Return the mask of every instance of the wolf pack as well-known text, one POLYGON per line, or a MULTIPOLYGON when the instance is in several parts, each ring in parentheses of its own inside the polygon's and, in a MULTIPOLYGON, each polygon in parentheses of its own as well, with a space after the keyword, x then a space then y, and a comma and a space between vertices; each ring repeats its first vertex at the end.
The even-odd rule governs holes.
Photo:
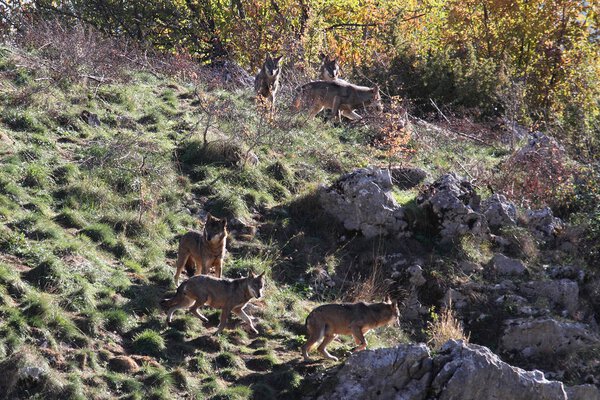
MULTIPOLYGON (((204 322, 209 321, 199 310, 206 305, 221 310, 220 319, 215 334, 219 334, 226 328, 231 312, 243 320, 254 334, 259 334, 252 319, 244 310, 251 300, 263 297, 266 280, 265 271, 256 276, 252 271, 247 277, 232 279, 222 277, 222 268, 226 250, 227 232, 227 219, 215 217, 208 213, 202 232, 190 231, 180 237, 174 278, 177 289, 175 297, 165 299, 160 303, 167 311, 167 323, 171 324, 174 312, 180 309, 191 310, 193 314, 204 322), (180 275, 186 268, 194 271, 193 276, 179 284, 180 275)), ((364 350, 368 345, 364 334, 375 328, 399 322, 399 310, 397 302, 387 297, 381 302, 368 304, 364 302, 323 304, 312 310, 305 320, 307 340, 300 350, 306 362, 310 360, 309 353, 315 346, 326 359, 338 360, 325 349, 338 335, 352 335, 357 346, 354 351, 364 350)), ((378 86, 371 88, 352 84, 339 78, 339 65, 337 60, 321 55, 320 80, 310 82, 300 87, 292 105, 294 111, 306 110, 311 118, 325 109, 331 110, 333 118, 341 121, 342 116, 353 121, 363 118, 354 110, 374 107, 381 110, 382 106, 378 86)), ((273 110, 281 76, 281 58, 268 55, 255 80, 256 98, 264 102, 273 110)))
MULTIPOLYGON (((319 80, 310 82, 301 86, 291 105, 291 110, 295 112, 307 111, 309 118, 313 118, 323 110, 331 110, 332 118, 341 122, 342 116, 350 120, 355 121, 363 118, 355 110, 373 108, 379 111, 383 109, 381 101, 380 90, 376 84, 373 88, 353 84, 339 77, 340 67, 338 61, 321 54, 322 62, 319 73, 319 80)), ((255 80, 255 89, 258 100, 266 105, 270 110, 274 112, 276 95, 279 90, 282 69, 281 64, 282 57, 271 57, 268 53, 265 61, 255 80)))

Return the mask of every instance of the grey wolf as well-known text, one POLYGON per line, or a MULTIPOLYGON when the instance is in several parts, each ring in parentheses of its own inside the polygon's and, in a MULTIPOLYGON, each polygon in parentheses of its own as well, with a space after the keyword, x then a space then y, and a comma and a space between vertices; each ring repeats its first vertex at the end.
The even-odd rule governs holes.
POLYGON ((317 350, 328 359, 337 361, 336 357, 327 352, 326 347, 338 334, 345 335, 352 335, 357 345, 356 351, 365 350, 367 342, 364 336, 369 330, 395 322, 399 323, 399 312, 397 302, 387 299, 383 302, 369 304, 362 302, 354 303, 328 304, 322 305, 314 309, 308 316, 305 324, 308 336, 307 342, 302 347, 302 353, 305 360, 310 360, 308 354, 315 345, 322 340, 317 350))
POLYGON ((207 217, 203 232, 194 231, 190 231, 183 235, 179 241, 178 254, 176 265, 175 284, 179 285, 179 276, 188 262, 193 262, 195 265, 195 274, 209 274, 212 266, 215 276, 221 277, 222 265, 225 254, 226 239, 228 234, 227 229, 227 222, 225 218, 221 219, 214 217, 209 213, 207 217))
POLYGON ((363 118, 353 110, 361 108, 373 107, 380 111, 383 110, 378 85, 373 88, 355 85, 341 80, 333 81, 314 81, 306 84, 301 87, 292 104, 292 110, 299 111, 302 109, 308 109, 309 118, 312 118, 324 109, 328 109, 332 110, 333 118, 341 119, 342 115, 351 120, 357 120, 363 118))
POLYGON ((214 308, 221 309, 220 321, 215 334, 220 334, 226 326, 229 316, 232 311, 246 322, 254 333, 258 333, 252 322, 251 318, 245 313, 244 308, 251 299, 262 297, 265 281, 264 272, 256 276, 251 272, 248 277, 235 279, 217 278, 206 275, 195 276, 183 282, 178 288, 176 294, 173 298, 162 300, 161 305, 168 310, 167 322, 171 323, 174 312, 179 309, 192 309, 193 313, 205 323, 209 320, 199 312, 199 308, 206 304, 214 308))
POLYGON ((259 99, 259 100, 267 102, 272 111, 273 107, 274 109, 275 97, 279 87, 279 83, 281 72, 281 67, 280 65, 282 56, 272 58, 268 53, 261 69, 255 78, 255 90, 259 99))

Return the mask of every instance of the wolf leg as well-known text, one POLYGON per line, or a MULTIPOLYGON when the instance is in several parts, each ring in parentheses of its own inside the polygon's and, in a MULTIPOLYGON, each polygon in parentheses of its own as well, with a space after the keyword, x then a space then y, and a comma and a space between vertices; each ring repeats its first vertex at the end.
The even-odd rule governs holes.
POLYGON ((251 330, 255 333, 257 334, 259 333, 257 329, 255 328, 251 319, 246 313, 245 313, 243 305, 242 307, 238 307, 233 309, 233 312, 241 318, 249 325, 251 330))
POLYGON ((315 106, 313 106, 309 111, 309 119, 311 119, 315 117, 318 113, 322 111, 324 107, 317 105, 315 106))
POLYGON ((318 350, 322 355, 328 359, 335 361, 338 361, 338 358, 332 355, 326 350, 326 346, 337 336, 333 334, 329 334, 324 336, 324 338, 321 344, 319 345, 318 350))
POLYGON ((214 334, 215 335, 219 335, 224 329, 227 323, 231 310, 230 308, 226 308, 221 310, 220 322, 214 334))
POLYGON ((361 328, 355 326, 352 330, 352 334, 357 345, 358 345, 354 350, 355 352, 364 350, 367 346, 367 342, 365 338, 361 328))
POLYGON ((173 316, 174 312, 180 309, 186 309, 193 305, 195 300, 184 297, 179 303, 172 306, 168 311, 167 320, 167 321, 169 325, 172 321, 173 316))
POLYGON ((346 110, 342 110, 341 113, 343 116, 353 121, 362 119, 362 116, 361 116, 352 110, 348 111, 346 110))
POLYGON ((203 299, 199 298, 194 305, 192 309, 193 314, 196 316, 204 322, 208 322, 208 320, 205 316, 200 313, 199 308, 203 306, 206 302, 208 298, 203 299))
POLYGON ((315 345, 322 340, 325 335, 326 326, 324 326, 317 332, 314 331, 314 329, 311 329, 310 322, 307 322, 307 328, 308 338, 306 343, 302 347, 302 353, 305 360, 307 361, 311 360, 308 354, 315 345))
POLYGON ((332 103, 332 116, 333 120, 337 119, 341 124, 341 120, 340 109, 341 99, 339 96, 335 96, 332 103))
POLYGON ((178 252, 178 257, 176 263, 176 273, 174 277, 174 280, 177 287, 179 284, 179 277, 185 266, 189 257, 191 257, 189 253, 182 254, 185 252, 180 248, 178 252))
POLYGON ((213 263, 213 265, 215 272, 215 277, 220 278, 221 278, 222 273, 222 269, 223 259, 219 257, 218 258, 217 257, 213 263))

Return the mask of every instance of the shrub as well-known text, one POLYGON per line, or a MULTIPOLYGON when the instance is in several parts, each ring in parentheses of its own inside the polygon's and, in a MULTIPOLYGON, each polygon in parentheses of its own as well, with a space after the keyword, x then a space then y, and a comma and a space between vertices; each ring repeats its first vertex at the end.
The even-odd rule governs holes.
POLYGON ((108 310, 103 312, 104 324, 107 329, 122 334, 126 332, 133 327, 134 324, 131 316, 127 314, 124 310, 120 309, 115 309, 113 310, 108 310))
POLYGON ((165 340, 164 339, 159 332, 149 329, 147 329, 134 336, 132 343, 132 347, 135 352, 139 354, 152 356, 159 357, 163 355, 163 352, 166 348, 165 340))

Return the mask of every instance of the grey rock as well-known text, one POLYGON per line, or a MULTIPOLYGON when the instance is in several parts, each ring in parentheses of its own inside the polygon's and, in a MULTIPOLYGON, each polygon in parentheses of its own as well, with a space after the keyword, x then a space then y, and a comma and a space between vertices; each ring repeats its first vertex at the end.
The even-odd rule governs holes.
POLYGON ((483 202, 481 208, 490 228, 497 229, 506 226, 511 226, 516 225, 517 214, 515 205, 507 200, 505 196, 500 194, 494 194, 483 202))
POLYGON ((567 279, 563 279, 556 281, 532 281, 523 283, 518 287, 521 294, 532 299, 544 298, 556 307, 566 310, 569 316, 574 316, 579 307, 579 286, 577 282, 567 279))
POLYGON ((482 266, 476 263, 468 261, 462 261, 459 265, 459 267, 463 273, 468 274, 480 272, 484 269, 482 266))
POLYGON ((432 356, 424 344, 402 345, 392 348, 363 351, 353 354, 341 368, 336 372, 335 379, 323 385, 315 398, 322 400, 369 400, 373 399, 392 400, 480 400, 484 399, 513 400, 568 400, 597 399, 598 391, 594 386, 566 388, 561 382, 547 380, 541 371, 528 371, 509 365, 485 347, 452 340, 445 344, 436 356, 432 356))
POLYGON ((455 309, 459 310, 467 306, 468 304, 467 298, 464 294, 457 290, 450 287, 446 292, 442 300, 442 304, 446 307, 451 307, 455 309))
POLYGON ((461 235, 469 233, 476 235, 488 234, 488 227, 485 217, 479 213, 480 205, 480 199, 472 185, 467 181, 452 173, 442 176, 426 189, 417 199, 417 203, 436 218, 440 234, 444 240, 451 240, 461 235))
POLYGON ((370 238, 379 235, 390 235, 403 236, 408 235, 408 223, 405 217, 404 209, 396 203, 391 193, 392 183, 390 172, 386 169, 370 168, 362 168, 340 177, 334 184, 327 188, 321 187, 319 194, 319 200, 324 209, 342 222, 346 229, 360 231, 365 237, 370 238))
POLYGON ((413 265, 406 270, 410 274, 409 283, 415 287, 419 287, 426 283, 426 280, 423 275, 423 270, 421 266, 417 265, 413 265))
POLYGON ((500 341, 500 347, 503 352, 517 352, 525 357, 562 355, 572 352, 600 345, 600 339, 595 333, 591 332, 585 324, 573 322, 563 322, 550 318, 538 318, 536 319, 519 319, 506 321, 506 327, 500 341))
POLYGON ((565 388, 568 400, 600 400, 600 390, 596 386, 589 384, 581 385, 570 387, 565 388))
POLYGON ((561 219, 553 216, 552 210, 548 207, 540 210, 530 210, 526 212, 527 222, 527 226, 534 236, 538 239, 546 241, 555 238, 564 228, 564 224, 561 219))
POLYGON ((500 275, 522 275, 528 270, 524 264, 521 260, 515 259, 510 258, 502 254, 497 254, 491 259, 490 266, 493 271, 500 275))
POLYGON ((395 167, 390 169, 393 184, 400 189, 404 190, 412 188, 418 185, 426 179, 427 173, 423 170, 419 168, 403 167, 395 167))
POLYGON ((574 280, 580 283, 584 282, 585 276, 585 271, 579 268, 572 266, 552 266, 547 269, 548 275, 553 279, 569 279, 574 280))

